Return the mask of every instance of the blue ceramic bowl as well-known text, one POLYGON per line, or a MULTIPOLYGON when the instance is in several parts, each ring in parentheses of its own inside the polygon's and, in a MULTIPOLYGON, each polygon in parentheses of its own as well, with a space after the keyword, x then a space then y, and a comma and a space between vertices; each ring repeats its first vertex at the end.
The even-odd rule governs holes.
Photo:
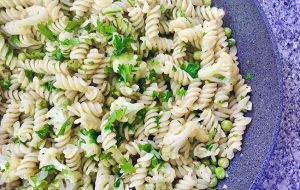
POLYGON ((243 75, 248 72, 252 74, 252 79, 248 82, 252 88, 252 93, 253 111, 249 114, 253 119, 251 124, 244 136, 242 152, 237 154, 231 163, 228 172, 229 177, 218 184, 218 189, 222 189, 223 185, 226 184, 230 190, 239 190, 256 189, 257 180, 262 177, 264 169, 268 163, 270 155, 276 142, 276 138, 278 134, 281 117, 282 107, 282 67, 274 38, 268 23, 258 2, 251 0, 242 1, 238 0, 214 0, 214 5, 224 8, 226 15, 224 21, 224 26, 228 26, 233 29, 233 35, 237 42, 238 52, 240 63, 240 68, 243 75))

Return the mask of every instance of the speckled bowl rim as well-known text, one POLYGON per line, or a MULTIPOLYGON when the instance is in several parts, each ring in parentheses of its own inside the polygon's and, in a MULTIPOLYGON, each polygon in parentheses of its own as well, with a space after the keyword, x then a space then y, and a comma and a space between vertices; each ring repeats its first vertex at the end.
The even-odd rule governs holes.
POLYGON ((274 53, 277 66, 278 84, 279 93, 278 95, 279 101, 276 119, 276 124, 275 129, 273 133, 272 142, 269 148, 261 167, 260 170, 256 176, 255 180, 252 183, 249 189, 250 190, 254 190, 259 183, 261 178, 264 177, 264 172, 266 167, 267 168, 268 167, 271 156, 273 152, 279 135, 281 122, 282 118, 283 104, 283 66, 282 59, 280 53, 278 49, 277 41, 271 28, 271 26, 266 15, 263 10, 262 6, 259 1, 260 0, 254 0, 254 2, 259 12, 259 13, 263 20, 266 27, 271 40, 274 53))

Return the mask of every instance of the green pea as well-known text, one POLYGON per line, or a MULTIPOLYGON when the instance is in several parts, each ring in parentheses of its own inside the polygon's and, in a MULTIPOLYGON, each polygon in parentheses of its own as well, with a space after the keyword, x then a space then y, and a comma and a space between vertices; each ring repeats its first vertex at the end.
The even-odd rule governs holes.
POLYGON ((221 127, 223 131, 228 132, 232 129, 233 126, 232 121, 228 120, 225 120, 221 122, 221 127))
POLYGON ((24 53, 19 53, 18 58, 19 60, 24 61, 27 59, 26 54, 24 53))
POLYGON ((201 53, 202 55, 201 51, 197 51, 193 53, 193 58, 196 60, 200 61, 201 59, 201 53))
POLYGON ((229 165, 229 159, 225 158, 220 158, 218 161, 218 165, 223 168, 227 168, 229 165))
POLYGON ((216 177, 219 179, 224 179, 226 175, 226 173, 224 169, 225 168, 219 167, 218 166, 215 170, 216 177))
POLYGON ((211 163, 216 166, 217 166, 217 160, 215 159, 216 160, 211 159, 211 163))
POLYGON ((205 158, 201 160, 202 164, 206 165, 204 166, 209 166, 210 164, 210 162, 208 158, 205 158))
POLYGON ((216 166, 214 165, 210 165, 208 166, 212 172, 213 173, 215 173, 216 166))
POLYGON ((232 30, 230 28, 226 27, 224 28, 225 36, 228 38, 230 38, 232 34, 232 30))
POLYGON ((229 48, 230 47, 232 47, 236 45, 236 43, 235 39, 231 38, 227 40, 229 48))
POLYGON ((204 0, 203 2, 204 6, 211 6, 212 2, 211 0, 204 0))
POLYGON ((209 187, 213 188, 214 187, 218 184, 218 179, 215 177, 213 177, 209 183, 208 186, 209 187))

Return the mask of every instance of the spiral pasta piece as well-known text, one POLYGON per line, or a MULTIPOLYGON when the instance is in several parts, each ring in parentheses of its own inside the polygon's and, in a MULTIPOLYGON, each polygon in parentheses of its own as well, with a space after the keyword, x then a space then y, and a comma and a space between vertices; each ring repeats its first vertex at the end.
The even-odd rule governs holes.
POLYGON ((17 7, 18 6, 27 7, 31 5, 33 5, 33 3, 29 0, 12 0, 14 1, 8 0, 4 0, 0 2, 0 7, 9 8, 17 7))
POLYGON ((201 85, 201 81, 198 79, 194 79, 190 84, 187 89, 186 94, 183 98, 183 106, 189 109, 189 110, 193 110, 194 108, 194 104, 199 98, 201 90, 200 85, 201 85))
POLYGON ((131 20, 132 24, 137 30, 143 27, 144 25, 144 15, 141 8, 138 6, 134 8, 129 8, 128 11, 129 11, 128 15, 130 18, 130 22, 131 20))
POLYGON ((21 19, 25 17, 27 13, 26 13, 22 7, 17 7, 15 8, 7 8, 0 11, 0 24, 4 24, 13 20, 21 19))
POLYGON ((215 83, 211 83, 207 81, 206 81, 202 88, 200 95, 200 97, 197 102, 198 104, 198 109, 202 110, 208 106, 212 100, 212 99, 215 95, 215 93, 217 89, 217 84, 215 83))
POLYGON ((211 21, 205 21, 203 26, 205 34, 202 40, 201 45, 202 52, 201 57, 201 65, 202 67, 206 67, 212 65, 215 61, 214 51, 217 41, 218 37, 217 36, 217 28, 218 28, 216 19, 211 21))
POLYGON ((166 61, 164 66, 163 71, 164 73, 169 75, 169 76, 179 83, 183 85, 189 85, 192 80, 191 76, 186 72, 185 71, 180 69, 179 67, 175 65, 170 61, 166 61))
POLYGON ((144 132, 146 136, 150 136, 149 135, 157 132, 159 126, 158 123, 157 119, 159 119, 159 117, 158 110, 156 109, 152 109, 150 110, 146 113, 144 121, 145 122, 144 126, 145 124, 145 132, 144 132))
POLYGON ((109 165, 108 165, 102 161, 100 161, 98 165, 98 169, 95 183, 95 189, 104 189, 109 187, 110 170, 109 165))
POLYGON ((80 17, 84 16, 85 12, 86 14, 92 6, 93 2, 93 0, 75 0, 71 8, 69 9, 72 11, 74 11, 77 16, 82 16, 80 17))
POLYGON ((200 49, 201 40, 203 36, 203 29, 201 25, 198 25, 192 28, 189 28, 181 30, 178 34, 180 40, 186 43, 190 42, 192 45, 199 49, 200 49))
POLYGON ((33 153, 26 154, 24 158, 21 160, 20 164, 17 168, 16 175, 23 179, 28 179, 36 173, 38 169, 38 162, 39 164, 38 156, 38 152, 31 152, 33 153))
POLYGON ((247 126, 251 121, 251 118, 247 117, 245 117, 241 114, 240 113, 239 117, 235 118, 235 120, 233 124, 233 127, 228 136, 227 146, 221 154, 222 157, 228 157, 226 158, 231 159, 234 157, 234 153, 237 151, 241 151, 242 147, 241 148, 242 143, 243 135, 247 126))
POLYGON ((101 127, 101 140, 102 146, 104 150, 108 150, 108 149, 113 147, 116 146, 117 140, 116 142, 115 136, 116 138, 116 134, 113 131, 105 129, 105 125, 106 125, 108 121, 106 120, 102 122, 101 127))
POLYGON ((82 92, 86 92, 88 87, 86 82, 81 78, 74 76, 72 77, 68 75, 69 76, 65 76, 62 74, 56 74, 56 82, 54 84, 55 87, 67 90, 72 90, 82 92))
POLYGON ((140 103, 144 103, 143 104, 148 106, 151 107, 155 106, 155 105, 153 101, 155 97, 152 96, 154 92, 158 92, 158 87, 157 83, 152 83, 144 92, 140 97, 140 99, 136 102, 140 103))
POLYGON ((153 156, 154 155, 150 153, 146 153, 146 154, 143 155, 142 153, 141 157, 137 160, 137 164, 134 166, 136 171, 134 175, 131 177, 130 178, 130 183, 129 187, 134 187, 137 189, 141 188, 141 187, 145 182, 145 178, 147 175, 147 166, 148 168, 151 164, 151 160, 153 156))
POLYGON ((197 185, 197 183, 196 179, 195 179, 190 175, 192 174, 187 174, 189 175, 185 175, 177 184, 176 183, 175 190, 186 190, 193 189, 193 187, 197 185))
POLYGON ((145 24, 146 37, 151 39, 152 38, 157 37, 159 33, 158 25, 159 23, 159 19, 161 15, 160 8, 160 6, 158 5, 154 7, 147 13, 146 21, 145 19, 146 26, 145 24))
POLYGON ((206 6, 208 7, 203 6, 200 6, 196 7, 196 15, 200 17, 204 20, 209 20, 207 21, 214 20, 221 21, 223 18, 225 14, 225 13, 223 9, 221 9, 214 7, 206 6))

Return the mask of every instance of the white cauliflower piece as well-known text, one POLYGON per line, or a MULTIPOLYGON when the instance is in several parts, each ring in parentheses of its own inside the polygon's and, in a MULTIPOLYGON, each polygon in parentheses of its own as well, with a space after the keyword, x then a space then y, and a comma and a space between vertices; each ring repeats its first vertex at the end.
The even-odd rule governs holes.
POLYGON ((9 157, 5 155, 1 155, 0 158, 0 170, 1 168, 0 175, 0 184, 7 183, 14 181, 16 181, 19 177, 17 174, 16 176, 17 168, 19 165, 21 160, 19 158, 15 157, 9 157))
POLYGON ((112 59, 113 71, 116 73, 118 73, 118 69, 120 64, 132 64, 134 67, 137 63, 137 60, 138 56, 131 53, 125 53, 117 57, 113 57, 112 59))
POLYGON ((172 159, 177 159, 179 156, 178 151, 184 146, 188 139, 188 137, 192 137, 197 127, 198 126, 194 123, 196 122, 187 122, 184 127, 186 127, 177 135, 175 135, 171 133, 170 132, 165 135, 163 142, 162 154, 162 158, 166 161, 167 161, 171 158, 172 159))
POLYGON ((120 97, 112 103, 110 108, 112 113, 113 112, 117 110, 124 109, 125 109, 125 115, 118 121, 123 122, 127 122, 132 123, 134 120, 137 112, 146 107, 145 106, 143 103, 131 103, 124 97, 120 97))
POLYGON ((224 84, 229 91, 232 90, 233 86, 237 81, 238 79, 238 75, 239 71, 238 67, 233 61, 232 57, 227 53, 224 52, 220 54, 220 58, 218 62, 216 64, 203 68, 198 71, 198 75, 201 80, 208 80, 214 82, 221 83, 219 84, 224 84))
POLYGON ((51 125, 53 125, 55 131, 60 129, 61 127, 68 118, 68 113, 65 109, 58 107, 52 107, 47 113, 47 118, 51 118, 48 120, 48 124, 51 125))
POLYGON ((138 80, 145 77, 147 72, 148 72, 148 68, 146 63, 144 62, 143 62, 139 64, 139 66, 135 68, 136 72, 135 70, 135 79, 138 80))
POLYGON ((60 163, 57 159, 57 158, 60 154, 60 151, 58 149, 54 148, 44 148, 40 150, 39 154, 38 159, 40 162, 40 168, 49 165, 54 165, 55 169, 61 171, 64 169, 65 170, 69 170, 69 168, 65 165, 60 163))

